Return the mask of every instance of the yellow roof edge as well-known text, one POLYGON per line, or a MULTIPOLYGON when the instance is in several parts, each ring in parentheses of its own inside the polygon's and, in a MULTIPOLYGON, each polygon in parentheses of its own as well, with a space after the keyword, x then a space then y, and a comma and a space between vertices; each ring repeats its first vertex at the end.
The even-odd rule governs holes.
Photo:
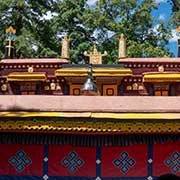
MULTIPOLYGON (((112 69, 113 68, 109 69, 105 69, 101 68, 103 69, 93 69, 93 76, 132 76, 133 74, 132 75, 132 70, 130 69, 114 69, 116 68, 112 69)), ((71 69, 59 69, 55 71, 55 76, 69 76, 67 77, 72 76, 87 76, 87 69, 75 69, 77 70, 71 69)))
POLYGON ((176 74, 178 73, 175 74, 171 73, 161 73, 157 74, 145 74, 143 77, 143 82, 180 82, 180 73, 176 74))
POLYGON ((29 74, 31 73, 20 73, 18 74, 9 74, 7 77, 7 81, 46 81, 47 79, 47 78, 46 74, 42 73, 41 74, 39 73, 35 74, 37 73, 29 74))
POLYGON ((130 119, 134 120, 153 119, 161 120, 162 119, 180 119, 180 113, 139 113, 103 113, 85 112, 25 112, 21 111, 23 112, 0 112, 0 118, 17 118, 36 117, 48 117, 75 118, 79 117, 84 118, 88 118, 107 119, 120 119, 125 120, 130 119))

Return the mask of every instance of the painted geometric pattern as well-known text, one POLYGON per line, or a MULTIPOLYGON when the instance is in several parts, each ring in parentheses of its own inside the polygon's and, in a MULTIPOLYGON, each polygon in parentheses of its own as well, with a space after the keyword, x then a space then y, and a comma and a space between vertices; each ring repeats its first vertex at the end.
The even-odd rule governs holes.
POLYGON ((169 167, 170 167, 171 172, 175 174, 177 174, 180 170, 180 153, 178 151, 174 151, 176 152, 173 152, 171 156, 166 158, 164 161, 164 164, 169 167))
POLYGON ((20 150, 16 153, 17 154, 9 158, 9 162, 13 167, 14 165, 15 170, 18 172, 22 172, 25 168, 27 166, 31 164, 32 162, 31 160, 26 154, 23 150, 20 150))
POLYGON ((77 168, 81 168, 84 164, 84 162, 81 158, 80 159, 78 155, 75 151, 71 151, 67 157, 64 157, 64 159, 62 159, 61 163, 69 172, 69 173, 73 174, 74 173, 79 169, 77 168))
POLYGON ((180 141, 175 143, 166 143, 162 144, 158 143, 154 144, 139 144, 120 147, 79 147, 67 145, 18 145, 14 144, 12 145, 0 144, 0 180, 10 180, 12 179, 17 180, 21 179, 32 180, 44 180, 42 179, 51 180, 63 179, 74 180, 72 179, 81 180, 85 179, 88 180, 107 180, 111 179, 136 180, 155 180, 159 175, 169 173, 180 175, 180 141))
POLYGON ((157 176, 160 174, 166 174, 164 173, 171 174, 169 173, 175 174, 179 176, 180 176, 180 142, 170 142, 161 144, 160 143, 156 144, 153 145, 153 152, 152 150, 153 157, 152 170, 153 176, 157 176))
POLYGON ((124 174, 126 174, 129 170, 130 168, 136 164, 136 162, 133 158, 132 159, 126 151, 125 151, 120 154, 120 158, 115 159, 113 162, 114 166, 115 166, 120 169, 120 171, 124 174))
POLYGON ((84 147, 72 146, 65 144, 67 145, 52 145, 48 147, 48 174, 51 176, 71 177, 84 177, 95 178, 96 174, 96 148, 94 147, 84 147))

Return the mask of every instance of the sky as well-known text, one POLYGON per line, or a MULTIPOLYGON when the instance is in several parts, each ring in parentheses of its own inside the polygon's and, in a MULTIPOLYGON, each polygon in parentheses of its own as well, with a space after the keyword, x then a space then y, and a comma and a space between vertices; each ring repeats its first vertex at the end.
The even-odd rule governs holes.
MULTIPOLYGON (((171 4, 166 0, 155 0, 155 2, 159 4, 158 9, 153 11, 152 14, 154 17, 164 22, 168 21, 171 17, 172 12, 171 9, 171 4)), ((171 50, 169 51, 172 52, 177 58, 178 48, 177 41, 178 37, 176 33, 175 29, 172 29, 172 38, 170 39, 167 47, 171 50)))
MULTIPOLYGON (((157 10, 153 10, 152 15, 157 19, 163 21, 161 22, 166 22, 170 19, 172 11, 171 10, 171 4, 167 1, 169 0, 156 0, 154 1, 158 4, 158 8, 157 10)), ((174 55, 175 56, 177 57, 177 53, 178 49, 177 43, 178 35, 177 37, 175 29, 172 29, 172 37, 169 41, 168 45, 167 46, 174 55)), ((88 0, 88 4, 91 5, 95 4, 96 0, 88 0)), ((155 27, 159 24, 156 24, 154 28, 157 28, 155 27)))

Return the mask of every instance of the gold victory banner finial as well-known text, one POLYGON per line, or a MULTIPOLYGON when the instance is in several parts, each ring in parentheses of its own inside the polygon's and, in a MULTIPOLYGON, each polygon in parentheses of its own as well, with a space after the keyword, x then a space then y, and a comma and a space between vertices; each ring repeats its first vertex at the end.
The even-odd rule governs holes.
POLYGON ((14 29, 11 25, 10 27, 6 29, 6 35, 8 44, 6 46, 6 57, 9 58, 13 58, 13 52, 14 48, 13 44, 14 38, 15 40, 16 29, 14 29))
POLYGON ((62 41, 61 57, 67 59, 69 59, 70 55, 69 57, 69 45, 70 39, 69 39, 67 34, 66 33, 62 41))
POLYGON ((118 55, 118 59, 121 59, 126 58, 126 40, 124 36, 124 34, 121 34, 119 38, 119 46, 118 55))
POLYGON ((89 64, 102 64, 102 57, 107 56, 108 52, 107 54, 107 51, 103 51, 105 52, 102 54, 99 52, 98 51, 96 47, 96 45, 94 45, 93 48, 93 52, 90 52, 89 55, 87 51, 84 52, 84 56, 90 57, 89 58, 89 64))

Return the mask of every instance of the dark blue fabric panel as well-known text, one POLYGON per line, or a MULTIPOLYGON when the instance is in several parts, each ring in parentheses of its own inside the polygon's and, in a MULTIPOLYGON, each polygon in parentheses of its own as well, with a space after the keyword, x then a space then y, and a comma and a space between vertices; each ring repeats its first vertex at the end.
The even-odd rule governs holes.
MULTIPOLYGON (((99 160, 101 161, 101 149, 102 148, 98 147, 96 149, 96 161, 99 160)), ((96 177, 100 177, 101 173, 100 171, 101 167, 101 163, 97 164, 99 163, 96 163, 96 177)))
POLYGON ((44 161, 44 168, 43 166, 44 170, 43 168, 44 174, 48 175, 48 145, 45 145, 44 148, 44 160, 46 157, 47 161, 44 161))
MULTIPOLYGON (((44 180, 44 178, 43 177, 31 176, 0 176, 0 180, 44 180)), ((48 177, 48 180, 95 180, 94 178, 80 177, 48 177)), ((147 177, 121 177, 119 178, 101 178, 101 180, 147 180, 147 177)), ((153 180, 156 180, 157 177, 153 177, 153 180)))
MULTIPOLYGON (((148 147, 148 161, 151 159, 152 160, 153 159, 152 155, 153 157, 152 147, 153 149, 153 144, 149 144, 148 147)), ((150 163, 148 162, 148 176, 152 176, 152 163, 150 163)))
POLYGON ((31 176, 0 176, 0 180, 43 180, 43 177, 31 176))

